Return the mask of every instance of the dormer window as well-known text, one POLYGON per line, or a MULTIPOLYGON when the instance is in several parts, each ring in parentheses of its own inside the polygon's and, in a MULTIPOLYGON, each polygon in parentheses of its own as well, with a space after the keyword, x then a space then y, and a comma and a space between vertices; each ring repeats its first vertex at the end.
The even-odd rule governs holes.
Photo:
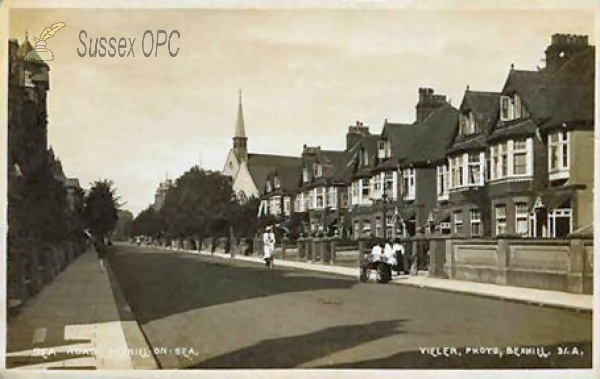
POLYGON ((518 94, 514 93, 516 94, 501 96, 500 99, 500 119, 503 121, 509 121, 521 118, 523 115, 523 109, 522 102, 518 94))
POLYGON ((359 156, 359 166, 361 167, 368 166, 369 162, 369 159, 368 152, 366 149, 362 148, 360 151, 359 156))
POLYGON ((309 180, 309 173, 307 168, 304 168, 303 171, 303 183, 307 183, 309 180))
POLYGON ((279 189, 281 184, 280 182, 280 178, 277 176, 275 176, 273 182, 274 180, 274 187, 275 189, 279 189))
POLYGON ((313 167, 313 173, 315 178, 318 178, 322 176, 322 164, 320 163, 315 163, 313 167))
POLYGON ((390 141, 385 138, 384 138, 380 140, 379 139, 378 148, 378 158, 381 159, 386 159, 390 157, 391 155, 391 146, 390 141))
POLYGON ((475 121, 473 112, 469 111, 467 112, 461 113, 460 117, 459 130, 459 135, 468 135, 473 134, 478 132, 479 130, 475 121))
POLYGON ((266 191, 267 193, 272 191, 272 183, 269 181, 267 181, 266 184, 266 191))

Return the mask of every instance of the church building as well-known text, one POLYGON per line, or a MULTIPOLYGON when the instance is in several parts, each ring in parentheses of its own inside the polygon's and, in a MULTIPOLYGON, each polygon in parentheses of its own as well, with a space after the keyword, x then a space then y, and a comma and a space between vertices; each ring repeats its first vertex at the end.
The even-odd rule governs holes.
POLYGON ((278 168, 292 168, 297 167, 299 171, 303 160, 299 157, 286 156, 267 154, 248 153, 248 139, 246 135, 243 113, 241 93, 240 91, 238 110, 232 149, 229 152, 223 170, 223 174, 231 177, 233 182, 233 189, 237 196, 242 200, 254 197, 259 198, 265 187, 266 180, 269 173, 278 168))

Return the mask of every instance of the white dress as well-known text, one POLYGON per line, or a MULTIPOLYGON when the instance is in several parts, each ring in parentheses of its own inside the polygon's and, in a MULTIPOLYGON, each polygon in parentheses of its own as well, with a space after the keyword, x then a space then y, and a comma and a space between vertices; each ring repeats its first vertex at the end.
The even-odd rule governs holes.
POLYGON ((263 238, 263 258, 270 258, 273 256, 274 250, 274 246, 275 242, 273 233, 264 233, 263 238))

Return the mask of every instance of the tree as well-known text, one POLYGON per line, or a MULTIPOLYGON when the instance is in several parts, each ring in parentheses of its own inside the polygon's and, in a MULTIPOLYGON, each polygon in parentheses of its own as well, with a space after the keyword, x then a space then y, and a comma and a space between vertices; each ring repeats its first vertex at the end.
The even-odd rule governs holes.
POLYGON ((133 219, 133 215, 130 211, 126 210, 119 209, 117 212, 117 218, 118 216, 117 222, 114 229, 113 238, 119 241, 124 241, 128 239, 131 234, 131 230, 133 219))
POLYGON ((131 235, 136 236, 142 235, 157 238, 161 237, 164 233, 166 229, 166 225, 163 217, 161 213, 157 211, 151 206, 139 213, 137 217, 133 221, 131 225, 131 235))
POLYGON ((85 200, 85 204, 83 212, 84 219, 93 236, 99 241, 103 241, 108 234, 114 230, 118 218, 117 213, 120 206, 116 191, 113 187, 113 182, 109 180, 100 180, 93 183, 89 192, 85 200))
POLYGON ((225 236, 229 233, 227 225, 231 220, 236 204, 231 185, 231 178, 225 176, 218 172, 206 171, 194 166, 177 180, 175 186, 167 192, 164 204, 160 211, 166 224, 166 228, 169 235, 177 238, 210 236, 225 236))

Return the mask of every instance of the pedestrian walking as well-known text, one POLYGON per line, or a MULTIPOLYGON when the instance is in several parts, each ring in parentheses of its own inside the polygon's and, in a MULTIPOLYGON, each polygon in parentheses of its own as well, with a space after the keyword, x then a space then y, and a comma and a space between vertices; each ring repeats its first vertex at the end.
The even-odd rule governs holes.
POLYGON ((104 244, 102 239, 96 239, 95 244, 95 249, 97 253, 98 258, 100 267, 102 271, 105 271, 105 261, 104 263, 106 251, 106 247, 104 244))
POLYGON ((272 227, 268 226, 265 231, 263 235, 263 258, 265 261, 265 266, 270 269, 274 269, 274 260, 275 240, 275 236, 272 227))

